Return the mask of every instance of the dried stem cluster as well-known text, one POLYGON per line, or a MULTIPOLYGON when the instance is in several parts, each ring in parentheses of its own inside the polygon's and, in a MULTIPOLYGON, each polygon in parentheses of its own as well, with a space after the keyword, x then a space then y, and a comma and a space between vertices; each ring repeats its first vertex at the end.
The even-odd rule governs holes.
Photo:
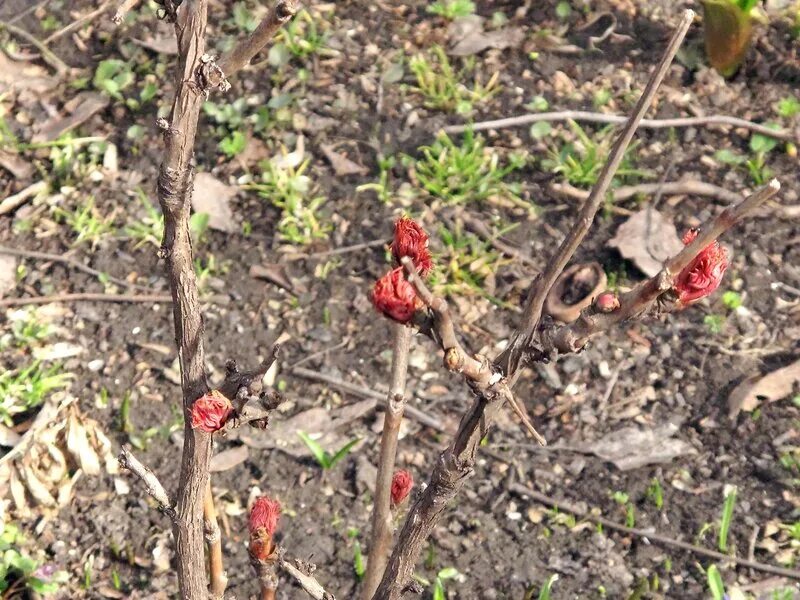
MULTIPOLYGON (((447 507, 472 474, 480 441, 490 428, 498 411, 507 403, 520 418, 530 434, 544 443, 511 391, 518 374, 526 362, 551 359, 559 354, 580 351, 590 338, 622 322, 671 308, 670 292, 679 273, 707 246, 779 190, 776 180, 704 224, 696 238, 665 264, 661 272, 619 298, 619 307, 609 312, 590 305, 573 324, 558 326, 542 321, 545 299, 588 232, 624 154, 655 95, 693 19, 693 12, 686 11, 633 111, 621 131, 593 189, 583 203, 576 222, 529 291, 521 322, 506 349, 496 359, 473 355, 464 348, 446 301, 431 293, 408 257, 401 259, 405 273, 426 309, 413 324, 432 339, 443 353, 444 367, 463 376, 474 399, 461 419, 458 430, 437 461, 427 485, 410 508, 391 556, 387 559, 393 536, 389 494, 404 406, 406 373, 411 327, 395 324, 391 389, 387 398, 373 516, 369 568, 363 592, 364 599, 396 600, 407 590, 422 548, 447 507)), ((188 426, 192 403, 209 390, 204 370, 203 327, 193 266, 188 224, 194 172, 191 163, 199 113, 205 94, 214 89, 227 89, 227 79, 241 69, 297 11, 295 0, 279 0, 255 32, 216 62, 205 54, 206 0, 160 0, 166 18, 175 23, 180 57, 176 79, 176 94, 165 138, 166 150, 158 181, 158 195, 166 220, 161 256, 165 259, 172 293, 174 324, 181 367, 184 410, 187 422, 180 481, 174 501, 152 473, 125 448, 119 460, 140 478, 161 509, 172 518, 177 546, 178 575, 183 599, 222 598, 226 582, 208 469, 211 452, 211 436, 188 426), (209 548, 211 586, 209 591, 204 571, 204 529, 209 548)), ((263 427, 281 397, 260 386, 261 377, 276 356, 252 373, 240 373, 233 364, 229 365, 226 380, 219 390, 229 398, 236 398, 236 415, 225 428, 250 424, 263 427)), ((263 565, 256 567, 264 598, 274 596, 275 567, 295 579, 310 596, 319 600, 334 599, 313 576, 311 566, 286 562, 282 549, 276 548, 268 572, 263 565)), ((137 3, 128 0, 120 7, 123 13, 137 3)))

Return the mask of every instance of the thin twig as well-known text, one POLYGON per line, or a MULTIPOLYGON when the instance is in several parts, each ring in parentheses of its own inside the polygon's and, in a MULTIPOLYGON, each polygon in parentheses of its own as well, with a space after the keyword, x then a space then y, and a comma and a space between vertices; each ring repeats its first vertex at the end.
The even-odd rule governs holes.
POLYGON ((62 37, 80 29, 84 25, 105 12, 106 12, 113 2, 113 0, 106 0, 98 8, 83 15, 65 27, 55 32, 46 38, 43 43, 45 44, 49 44, 62 37))
POLYGON ((362 589, 362 599, 369 600, 376 590, 385 569, 391 547, 393 532, 393 521, 391 507, 391 489, 396 457, 398 439, 406 400, 405 396, 409 349, 412 330, 404 324, 392 323, 393 333, 392 374, 390 390, 385 400, 384 419, 380 445, 380 452, 377 470, 371 522, 371 534, 367 566, 362 589))
POLYGON ((46 296, 40 296, 17 298, 8 298, 0 299, 0 307, 22 306, 36 304, 45 304, 61 302, 79 302, 83 301, 98 302, 139 303, 168 303, 172 302, 172 297, 168 295, 155 294, 151 295, 143 294, 139 295, 125 294, 90 293, 69 293, 46 296))
POLYGON ((65 264, 83 272, 103 280, 104 279, 112 283, 125 287, 140 290, 146 292, 153 292, 153 289, 110 276, 103 272, 88 266, 68 256, 29 250, 12 248, 0 245, 0 254, 4 254, 9 255, 37 260, 57 262, 65 264))
POLYGON ((209 590, 212 600, 222 600, 228 583, 228 578, 223 566, 221 536, 221 532, 217 520, 217 515, 210 480, 205 495, 203 513, 206 543, 208 548, 210 583, 209 590))
POLYGON ((35 46, 41 54, 43 60, 55 70, 58 76, 63 76, 70 71, 70 67, 57 56, 42 42, 25 30, 7 22, 0 21, 0 29, 4 28, 12 34, 22 39, 35 46))
POLYGON ((604 199, 618 168, 643 116, 650 106, 693 20, 695 12, 686 10, 664 53, 649 79, 647 84, 632 113, 616 140, 589 196, 581 207, 578 219, 544 270, 531 287, 525 307, 522 322, 507 347, 497 360, 501 369, 510 377, 517 371, 522 357, 522 349, 529 345, 540 321, 546 297, 591 227, 595 216, 604 199))
MULTIPOLYGON (((639 195, 648 196, 660 192, 669 195, 684 195, 712 197, 727 203, 733 203, 741 199, 740 195, 718 186, 704 182, 691 180, 671 182, 640 184, 616 188, 612 193, 614 202, 624 201, 639 195)), ((551 191, 561 195, 579 200, 586 200, 591 192, 574 187, 567 182, 562 183, 553 183, 549 186, 551 191)))
MULTIPOLYGON (((289 371, 294 375, 307 379, 327 384, 340 389, 343 391, 368 399, 373 399, 380 402, 386 398, 385 394, 370 388, 366 388, 343 380, 337 377, 314 370, 298 367, 294 367, 289 371)), ((428 427, 440 432, 447 433, 448 431, 440 421, 417 408, 406 403, 405 410, 409 417, 428 427)))
MULTIPOLYGON (((442 131, 449 134, 461 133, 467 130, 479 131, 521 126, 537 122, 577 121, 604 124, 621 124, 627 122, 628 118, 622 115, 615 115, 585 111, 567 110, 563 111, 535 113, 469 124, 444 127, 442 131)), ((765 125, 726 115, 710 115, 706 116, 659 119, 642 119, 639 126, 646 129, 660 129, 676 127, 696 127, 712 125, 728 126, 747 129, 755 133, 779 140, 791 142, 800 142, 800 132, 788 130, 783 128, 773 129, 765 125)))
POLYGON ((589 510, 581 508, 571 503, 554 499, 521 484, 512 484, 509 489, 518 495, 529 498, 544 505, 556 508, 560 511, 568 512, 592 522, 600 524, 604 527, 610 529, 644 538, 650 541, 684 550, 724 562, 731 562, 740 566, 793 579, 800 580, 800 571, 766 564, 721 553, 640 528, 631 528, 594 514, 589 510))
POLYGON ((159 504, 159 509, 175 520, 175 515, 174 504, 155 474, 146 466, 137 459, 132 453, 129 447, 123 445, 118 460, 121 467, 129 470, 141 480, 145 486, 148 494, 159 504))
POLYGON ((216 62, 208 62, 203 72, 205 78, 210 88, 220 87, 225 92, 227 80, 250 63, 253 57, 269 43, 280 28, 291 20, 299 9, 299 0, 278 0, 254 31, 247 38, 236 45, 216 62))
POLYGON ((112 17, 113 23, 118 26, 121 25, 124 19, 128 12, 132 10, 142 0, 123 0, 115 13, 112 17))
POLYGON ((7 197, 0 202, 0 215, 4 215, 13 211, 25 203, 30 199, 48 190, 49 186, 47 182, 43 181, 39 181, 29 186, 17 193, 7 197))
POLYGON ((279 567, 295 580, 305 592, 315 600, 336 600, 334 595, 326 590, 311 574, 303 572, 301 569, 293 565, 281 557, 278 562, 279 567))

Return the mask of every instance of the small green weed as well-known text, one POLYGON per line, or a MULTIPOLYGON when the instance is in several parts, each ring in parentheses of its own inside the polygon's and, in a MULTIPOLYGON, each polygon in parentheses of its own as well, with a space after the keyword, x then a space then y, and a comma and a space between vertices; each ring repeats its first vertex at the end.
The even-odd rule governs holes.
POLYGON ((794 96, 789 96, 782 99, 777 103, 776 108, 777 111, 780 116, 786 118, 791 118, 799 114, 800 114, 800 99, 794 96))
POLYGON ((722 332, 726 321, 725 317, 723 315, 715 314, 709 314, 704 317, 703 321, 706 326, 708 330, 711 334, 718 334, 722 332))
POLYGON ((307 10, 303 9, 281 30, 277 37, 277 41, 273 48, 283 48, 296 58, 303 59, 315 54, 331 55, 336 53, 328 50, 326 46, 327 34, 318 27, 316 18, 307 10))
POLYGON ((353 540, 353 564, 354 572, 358 581, 363 579, 366 569, 361 546, 358 539, 359 531, 357 528, 352 527, 347 530, 347 537, 353 540))
POLYGON ((657 478, 653 478, 650 484, 647 489, 646 495, 649 500, 651 500, 658 510, 661 510, 663 507, 663 490, 661 484, 657 478))
POLYGON ((428 6, 427 11, 429 13, 441 16, 448 20, 452 20, 468 16, 474 14, 476 8, 475 3, 470 0, 439 0, 428 6))
MULTIPOLYGON (((744 168, 748 172, 753 183, 760 186, 765 184, 773 177, 773 172, 767 165, 767 155, 778 146, 778 140, 759 134, 754 134, 750 139, 749 146, 751 157, 743 156, 729 149, 721 149, 714 154, 714 158, 721 163, 744 168)), ((767 127, 778 128, 777 124, 768 122, 767 127)))
POLYGON ((727 597, 725 591, 724 583, 717 567, 711 564, 706 571, 707 580, 707 584, 713 600, 726 600, 727 597))
POLYGON ((458 226, 452 231, 440 226, 439 235, 443 246, 442 253, 436 253, 435 262, 440 266, 431 274, 431 284, 436 294, 455 296, 482 296, 497 304, 501 304, 500 300, 492 296, 494 277, 500 267, 511 262, 492 249, 488 242, 470 233, 466 233, 458 226), (492 285, 488 285, 490 278, 492 285))
POLYGON ((54 214, 70 228, 75 235, 72 245, 77 246, 88 242, 93 250, 103 239, 115 231, 113 213, 106 216, 101 215, 95 206, 93 197, 89 197, 82 205, 77 206, 74 210, 70 210, 57 207, 53 209, 54 214))
POLYGON ((409 67, 416 80, 416 85, 413 89, 424 97, 424 105, 428 108, 461 114, 470 113, 475 105, 485 103, 500 92, 499 75, 496 71, 485 85, 475 75, 472 89, 460 82, 474 70, 474 59, 465 60, 465 67, 458 71, 452 66, 442 46, 434 45, 428 54, 417 54, 409 60, 409 67))
POLYGON ((137 249, 149 244, 153 245, 157 248, 160 247, 164 226, 164 218, 160 208, 154 205, 149 199, 141 188, 137 190, 137 199, 142 209, 142 217, 131 219, 125 227, 124 231, 128 238, 135 241, 134 248, 137 249))
POLYGON ((414 167, 417 180, 427 192, 449 204, 485 200, 494 196, 506 199, 531 209, 532 207, 520 199, 521 185, 506 183, 505 178, 511 173, 522 168, 526 162, 526 157, 518 154, 510 154, 506 161, 502 161, 497 152, 486 148, 483 138, 468 130, 458 146, 447 134, 441 134, 432 145, 420 147, 422 158, 415 162, 414 167))
POLYGON ((278 224, 278 231, 282 239, 293 244, 306 245, 316 240, 327 238, 332 225, 321 222, 318 212, 327 199, 323 196, 314 196, 312 180, 305 174, 311 159, 307 159, 298 167, 279 168, 271 161, 262 162, 263 173, 261 182, 251 186, 260 196, 270 201, 273 205, 282 210, 282 214, 278 224))
POLYGON ((136 78, 128 62, 118 59, 108 59, 102 61, 97 65, 92 82, 94 86, 97 90, 106 94, 112 98, 118 100, 123 100, 122 92, 133 84, 136 78))
POLYGON ((326 471, 331 469, 339 462, 346 457, 354 446, 359 442, 361 438, 355 438, 349 441, 332 455, 326 450, 322 446, 303 431, 298 431, 297 434, 306 445, 322 469, 326 471))
POLYGON ((0 418, 8 426, 14 426, 13 417, 41 405, 49 395, 67 387, 71 375, 62 371, 61 365, 56 364, 46 368, 37 360, 26 367, 19 369, 6 370, 0 374, 0 418))
POLYGON ((625 509, 625 525, 630 528, 635 527, 635 509, 633 503, 631 502, 628 494, 621 491, 615 491, 612 495, 612 499, 625 509))
POLYGON ((737 489, 732 486, 726 494, 723 505, 723 509, 721 519, 718 540, 718 547, 721 552, 727 552, 728 548, 728 538, 730 527, 732 523, 733 515, 737 494, 737 489))
POLYGON ((8 319, 10 326, 10 330, 4 333, 0 338, 0 349, 5 349, 13 347, 28 349, 34 345, 44 340, 53 333, 53 328, 47 323, 42 321, 37 315, 36 311, 32 309, 21 309, 13 312, 8 319))
POLYGON ((31 594, 40 595, 54 594, 58 590, 60 585, 67 582, 69 577, 65 571, 57 571, 50 565, 43 564, 37 559, 33 558, 21 549, 24 538, 15 525, 6 523, 0 536, 0 552, 2 556, 0 563, 0 591, 5 599, 28 595, 21 592, 22 587, 31 594))
POLYGON ((396 164, 396 159, 393 155, 385 156, 379 153, 377 160, 379 171, 379 177, 377 182, 360 185, 355 189, 359 193, 367 191, 374 191, 381 202, 387 205, 391 200, 392 193, 391 190, 391 173, 396 164))
MULTIPOLYGON (((610 151, 615 137, 613 128, 607 127, 600 130, 594 139, 587 134, 585 130, 573 121, 569 121, 569 125, 575 137, 575 141, 568 142, 559 149, 550 149, 549 158, 542 161, 542 166, 554 173, 562 175, 570 184, 580 187, 588 188, 595 184, 610 151)), ((625 180, 651 177, 650 172, 634 168, 631 155, 637 144, 633 143, 626 151, 612 185, 618 185, 625 180)))
POLYGON ((559 578, 558 574, 552 574, 546 581, 542 587, 540 591, 538 596, 538 600, 550 600, 553 586, 559 578))

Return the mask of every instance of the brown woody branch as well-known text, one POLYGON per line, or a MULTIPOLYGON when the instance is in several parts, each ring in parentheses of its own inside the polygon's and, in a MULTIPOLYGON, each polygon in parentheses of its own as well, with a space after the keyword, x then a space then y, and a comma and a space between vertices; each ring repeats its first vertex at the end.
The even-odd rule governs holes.
POLYGON ((522 357, 522 350, 530 344, 540 321, 545 300, 552 287, 587 234, 612 182, 618 168, 642 118, 650 106, 660 85, 668 70, 694 18, 694 11, 686 10, 663 55, 651 76, 629 119, 617 138, 589 196, 581 208, 579 216, 571 230, 545 268, 535 281, 528 295, 520 328, 512 338, 504 352, 498 357, 497 361, 504 373, 511 377, 518 368, 522 357))
POLYGON ((218 62, 207 61, 202 71, 202 75, 210 88, 220 88, 223 92, 228 90, 229 85, 227 80, 248 64, 269 42, 280 28, 292 19, 299 9, 299 0, 278 0, 254 31, 245 39, 240 42, 220 58, 218 62))
POLYGON ((391 387, 386 399, 373 506, 371 524, 372 524, 367 566, 362 591, 363 600, 369 600, 376 590, 386 566, 391 548, 393 533, 393 521, 391 509, 391 488, 396 456, 398 438, 406 401, 405 395, 409 348, 411 337, 411 329, 404 324, 392 323, 393 335, 392 374, 391 387))
POLYGON ((228 583, 228 578, 223 566, 221 538, 221 532, 217 520, 217 515, 211 486, 209 480, 204 501, 204 526, 206 542, 208 546, 210 583, 209 590, 212 600, 222 600, 228 583))
MULTIPOLYGON (((503 403, 513 398, 503 373, 511 377, 515 376, 522 355, 536 331, 547 294, 589 229, 635 130, 652 99, 691 23, 694 13, 687 10, 625 128, 618 138, 589 198, 581 211, 580 218, 530 292, 523 322, 506 351, 502 353, 494 365, 487 363, 488 375, 482 375, 488 385, 480 386, 471 381, 470 385, 476 395, 474 402, 462 419, 457 433, 450 445, 441 455, 433 471, 429 484, 410 509, 384 576, 373 600, 398 600, 409 585, 418 558, 426 540, 438 522, 447 505, 456 495, 472 472, 478 446, 503 403)), ((418 288, 408 264, 403 263, 412 283, 418 288)))
POLYGON ((153 471, 143 464, 134 456, 129 447, 123 445, 118 460, 121 467, 130 471, 140 479, 145 486, 147 493, 159 504, 159 509, 174 520, 176 516, 173 502, 153 471))
POLYGON ((622 322, 647 314, 649 308, 667 292, 673 288, 676 278, 695 258, 702 250, 780 190, 780 183, 773 179, 769 184, 759 189, 739 203, 729 207, 700 227, 697 237, 678 254, 667 261, 661 271, 653 277, 643 282, 627 293, 620 296, 620 307, 609 313, 598 312, 594 306, 585 309, 577 320, 571 324, 553 328, 545 328, 538 338, 534 354, 541 356, 550 356, 559 352, 566 353, 577 352, 584 347, 591 337, 606 331, 622 322))
POLYGON ((315 600, 336 600, 335 596, 331 593, 326 591, 324 587, 313 577, 314 565, 306 564, 295 558, 295 565, 291 564, 283 558, 282 548, 279 552, 278 566, 296 581, 300 586, 309 596, 315 600))
POLYGON ((113 23, 118 26, 121 25, 127 14, 137 6, 141 0, 124 0, 119 6, 112 18, 113 23))

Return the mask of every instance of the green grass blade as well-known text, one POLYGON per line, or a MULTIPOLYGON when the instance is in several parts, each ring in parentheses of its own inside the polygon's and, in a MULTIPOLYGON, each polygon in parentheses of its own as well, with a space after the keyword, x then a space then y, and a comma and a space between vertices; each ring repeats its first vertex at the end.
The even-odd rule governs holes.
POLYGON ((331 468, 334 466, 347 455, 352 448, 359 442, 361 438, 355 438, 347 443, 334 454, 330 459, 330 463, 329 467, 331 468))
POLYGON ((310 450, 317 461, 323 469, 329 469, 333 464, 327 452, 323 449, 321 445, 319 444, 303 431, 297 431, 297 434, 310 450))
POLYGON ((725 596, 725 590, 722 578, 716 565, 710 565, 706 572, 709 589, 712 595, 713 600, 724 600, 725 596))
POLYGON ((722 552, 727 552, 728 544, 728 534, 732 521, 737 492, 735 487, 725 496, 720 528, 718 543, 719 550, 722 552))
POLYGON ((538 598, 538 600, 550 600, 551 596, 552 587, 558 579, 558 574, 552 574, 548 579, 540 591, 538 598))

